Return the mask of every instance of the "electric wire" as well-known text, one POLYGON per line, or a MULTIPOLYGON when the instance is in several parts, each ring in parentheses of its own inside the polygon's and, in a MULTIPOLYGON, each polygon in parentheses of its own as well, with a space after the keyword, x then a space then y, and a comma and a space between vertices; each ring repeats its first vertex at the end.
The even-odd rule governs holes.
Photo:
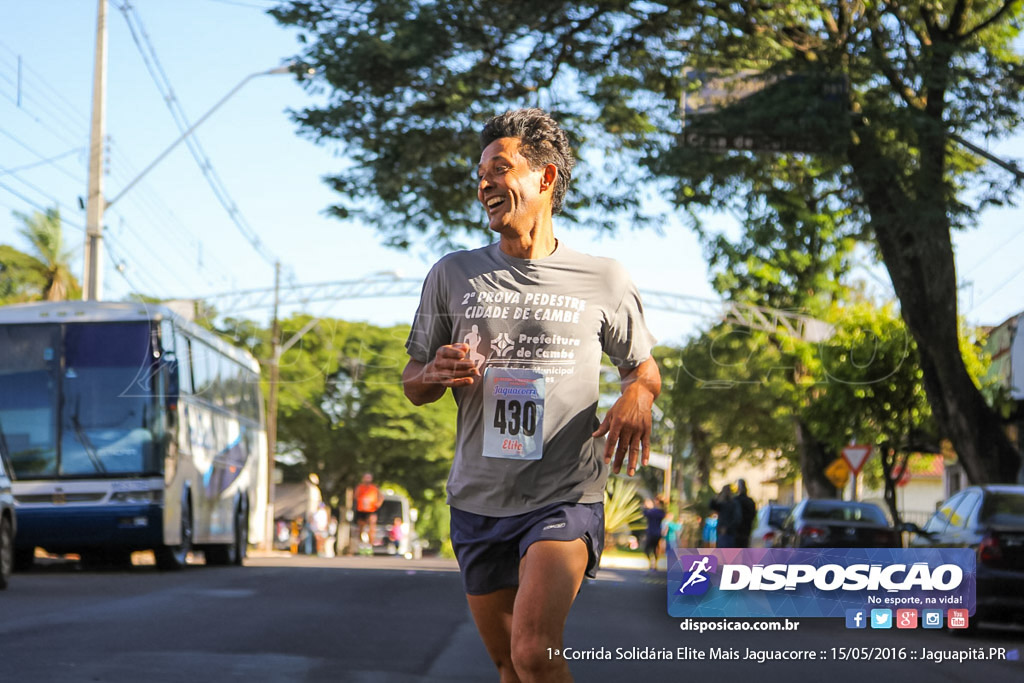
MULTIPOLYGON (((137 46, 144 62, 172 114, 179 131, 183 134, 190 129, 191 125, 179 102, 169 79, 160 62, 139 15, 129 1, 125 0, 118 8, 126 19, 131 35, 137 46)), ((195 134, 186 137, 185 142, 208 182, 215 196, 227 212, 232 221, 257 253, 271 266, 278 260, 269 252, 257 233, 250 225, 234 201, 195 134)))

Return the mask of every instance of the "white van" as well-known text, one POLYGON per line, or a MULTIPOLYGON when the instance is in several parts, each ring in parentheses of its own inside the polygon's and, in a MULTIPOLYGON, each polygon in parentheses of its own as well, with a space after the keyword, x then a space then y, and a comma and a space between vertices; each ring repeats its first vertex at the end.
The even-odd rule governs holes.
POLYGON ((390 489, 382 490, 383 502, 377 512, 377 519, 374 543, 374 554, 400 555, 408 559, 419 558, 422 553, 422 545, 415 531, 414 525, 418 516, 418 511, 412 507, 409 498, 390 489), (400 525, 399 541, 392 541, 392 530, 396 524, 400 525))

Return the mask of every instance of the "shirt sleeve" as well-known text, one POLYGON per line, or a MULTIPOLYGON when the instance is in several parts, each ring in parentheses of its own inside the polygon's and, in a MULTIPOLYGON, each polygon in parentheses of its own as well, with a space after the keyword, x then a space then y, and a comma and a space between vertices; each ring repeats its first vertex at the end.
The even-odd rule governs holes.
POLYGON ((440 346, 451 343, 452 327, 451 316, 447 304, 447 288, 443 273, 444 260, 436 263, 428 274, 422 287, 420 300, 406 344, 407 354, 415 361, 426 363, 431 360, 440 346))
POLYGON ((642 301, 638 290, 626 271, 619 263, 614 263, 608 282, 613 283, 612 291, 621 293, 617 306, 609 311, 605 319, 601 337, 603 349, 617 368, 632 369, 649 358, 656 340, 648 329, 644 318, 642 301))

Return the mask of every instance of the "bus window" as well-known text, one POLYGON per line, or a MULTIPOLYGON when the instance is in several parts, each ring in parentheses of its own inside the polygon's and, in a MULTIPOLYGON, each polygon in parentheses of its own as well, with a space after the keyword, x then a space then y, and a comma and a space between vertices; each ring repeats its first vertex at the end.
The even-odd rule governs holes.
POLYGON ((61 412, 61 432, 60 474, 65 475, 100 475, 108 473, 159 473, 161 464, 155 452, 152 428, 159 407, 153 385, 154 358, 150 346, 150 329, 147 323, 68 324, 65 334, 65 363, 61 412))
POLYGON ((179 378, 179 393, 183 395, 191 394, 193 389, 192 378, 192 367, 189 349, 188 339, 180 330, 175 334, 174 343, 174 349, 176 358, 178 362, 179 378))
POLYGON ((259 375, 246 371, 243 378, 244 414, 255 423, 259 424, 261 420, 260 413, 261 398, 259 380, 259 375))
POLYGON ((29 479, 53 476, 57 469, 56 428, 56 402, 60 347, 60 328, 56 325, 0 325, 0 348, 4 349, 0 357, 0 425, 7 448, 10 464, 17 478, 29 479))
POLYGON ((212 400, 212 385, 215 377, 216 369, 215 360, 212 356, 212 350, 205 344, 196 340, 191 340, 193 375, 195 384, 194 389, 194 394, 208 400, 212 400))

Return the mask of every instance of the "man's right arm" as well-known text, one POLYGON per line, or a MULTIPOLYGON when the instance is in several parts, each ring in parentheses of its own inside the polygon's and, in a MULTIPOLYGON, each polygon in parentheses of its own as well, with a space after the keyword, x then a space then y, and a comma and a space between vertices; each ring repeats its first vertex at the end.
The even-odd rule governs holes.
POLYGON ((471 385, 480 374, 474 362, 466 358, 469 349, 468 345, 459 343, 440 347, 432 360, 426 363, 410 359, 403 372, 402 380, 405 395, 415 405, 419 406, 439 400, 445 393, 446 388, 471 385))

